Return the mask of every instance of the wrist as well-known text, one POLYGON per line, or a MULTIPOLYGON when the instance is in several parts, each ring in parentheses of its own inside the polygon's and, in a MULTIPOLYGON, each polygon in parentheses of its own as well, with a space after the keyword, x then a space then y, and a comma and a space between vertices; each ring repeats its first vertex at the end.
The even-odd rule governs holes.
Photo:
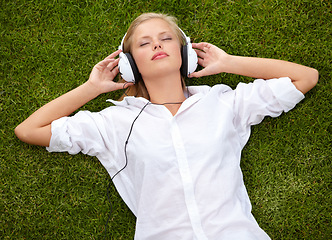
POLYGON ((94 84, 94 83, 89 80, 87 81, 80 86, 84 89, 84 92, 86 96, 90 96, 91 99, 98 97, 99 95, 103 93, 101 88, 100 88, 94 84))
POLYGON ((223 60, 222 64, 224 71, 222 72, 229 73, 235 73, 236 71, 237 65, 238 67, 237 60, 238 56, 233 55, 229 55, 229 53, 223 60))

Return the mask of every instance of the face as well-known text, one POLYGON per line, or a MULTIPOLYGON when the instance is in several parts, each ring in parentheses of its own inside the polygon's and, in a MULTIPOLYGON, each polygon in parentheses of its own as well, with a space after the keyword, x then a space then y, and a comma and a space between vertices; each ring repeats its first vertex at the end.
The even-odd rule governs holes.
POLYGON ((181 45, 175 34, 167 22, 161 19, 156 18, 154 19, 148 20, 140 24, 135 30, 132 37, 131 53, 143 78, 142 79, 160 77, 164 74, 170 74, 177 71, 180 75, 180 69, 182 61, 181 58, 181 45))

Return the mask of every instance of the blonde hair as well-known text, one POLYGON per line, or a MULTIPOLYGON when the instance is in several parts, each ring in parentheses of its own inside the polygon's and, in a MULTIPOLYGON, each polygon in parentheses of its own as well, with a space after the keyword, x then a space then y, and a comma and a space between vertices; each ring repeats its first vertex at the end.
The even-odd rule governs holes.
MULTIPOLYGON (((132 39, 133 34, 137 27, 142 23, 148 20, 154 19, 156 18, 161 19, 168 23, 170 27, 175 34, 182 47, 185 43, 185 39, 180 29, 177 24, 177 19, 174 17, 166 14, 158 13, 143 13, 134 20, 131 24, 128 30, 124 39, 122 48, 124 53, 131 53, 132 39)), ((125 94, 119 99, 122 100, 126 95, 130 96, 143 97, 150 100, 149 94, 143 80, 139 80, 135 85, 131 86, 126 90, 126 94, 125 94)), ((182 84, 183 88, 185 87, 184 78, 182 78, 182 84)), ((125 82, 122 78, 119 82, 125 82)))

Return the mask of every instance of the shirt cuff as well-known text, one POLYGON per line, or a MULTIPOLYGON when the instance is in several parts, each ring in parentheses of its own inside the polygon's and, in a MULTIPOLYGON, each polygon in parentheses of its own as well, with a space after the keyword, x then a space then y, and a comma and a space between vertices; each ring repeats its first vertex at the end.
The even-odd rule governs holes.
POLYGON ((267 80, 267 83, 277 100, 284 110, 286 113, 290 110, 295 107, 295 105, 305 98, 303 93, 297 89, 293 83, 292 83, 290 78, 286 77, 284 77, 277 79, 273 79, 267 80))
POLYGON ((64 117, 59 119, 52 122, 51 125, 51 134, 52 132, 51 139, 49 145, 50 146, 45 149, 50 152, 62 152, 67 151, 72 147, 72 143, 71 143, 69 134, 67 132, 67 117, 64 117))

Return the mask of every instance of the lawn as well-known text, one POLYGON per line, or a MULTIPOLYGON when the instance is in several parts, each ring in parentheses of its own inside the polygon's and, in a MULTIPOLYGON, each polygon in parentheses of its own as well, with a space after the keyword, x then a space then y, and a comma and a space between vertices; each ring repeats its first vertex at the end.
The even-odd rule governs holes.
MULTIPOLYGON (((93 66, 117 48, 132 20, 141 13, 150 11, 167 13, 178 17, 179 25, 194 42, 206 41, 214 44, 234 55, 274 58, 295 62, 318 69, 320 73, 319 83, 294 110, 275 119, 267 118, 259 125, 252 128, 252 136, 243 152, 242 168, 245 181, 253 207, 253 213, 259 224, 273 239, 332 239, 331 216, 331 71, 331 2, 326 0, 294 1, 281 0, 225 1, 218 0, 188 1, 86 0, 82 1, 72 0, 0 0, 0 31, 1 35, 0 54, 0 200, 0 239, 103 239, 105 226, 110 208, 107 196, 107 187, 110 179, 105 170, 96 159, 80 154, 74 156, 64 153, 48 153, 43 147, 31 146, 19 141, 14 134, 14 128, 34 111, 49 101, 78 86, 86 81, 93 66)), ((107 239, 134 239, 135 218, 120 198, 112 184, 111 197, 113 211, 108 227, 107 239)), ((227 74, 189 80, 189 85, 225 83, 234 88, 240 82, 250 82, 249 78, 227 74)), ((118 97, 123 93, 119 91, 101 96, 85 105, 82 109, 97 111, 109 106, 105 99, 118 97)))

